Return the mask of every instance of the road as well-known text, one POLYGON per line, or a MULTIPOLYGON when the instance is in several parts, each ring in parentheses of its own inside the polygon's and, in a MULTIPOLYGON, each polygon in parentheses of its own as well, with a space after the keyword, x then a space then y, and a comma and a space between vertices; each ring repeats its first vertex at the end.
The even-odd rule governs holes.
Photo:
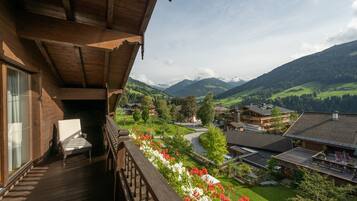
POLYGON ((193 133, 186 135, 185 136, 186 139, 191 142, 193 149, 193 151, 197 153, 202 155, 206 152, 204 148, 202 146, 199 141, 199 136, 207 131, 207 129, 205 128, 197 128, 193 133))

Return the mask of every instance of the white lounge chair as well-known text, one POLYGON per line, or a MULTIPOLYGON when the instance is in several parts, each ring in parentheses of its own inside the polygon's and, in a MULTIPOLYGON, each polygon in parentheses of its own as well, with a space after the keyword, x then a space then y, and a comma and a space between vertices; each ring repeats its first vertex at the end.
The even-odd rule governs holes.
POLYGON ((71 119, 67 120, 62 120, 58 121, 58 129, 60 145, 63 156, 63 166, 67 165, 66 164, 66 160, 67 156, 74 154, 88 152, 89 156, 89 160, 91 161, 91 153, 92 145, 86 139, 87 135, 84 133, 82 133, 81 128, 80 119, 71 119))

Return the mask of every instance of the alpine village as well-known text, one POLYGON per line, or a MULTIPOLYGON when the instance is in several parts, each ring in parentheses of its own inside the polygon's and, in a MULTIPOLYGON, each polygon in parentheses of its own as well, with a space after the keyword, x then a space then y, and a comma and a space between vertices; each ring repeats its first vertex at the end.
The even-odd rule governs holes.
POLYGON ((162 9, 161 3, 174 7, 192 2, 141 0, 2 0, 0 7, 0 200, 5 201, 125 201, 286 201, 357 201, 357 41, 350 41, 329 47, 319 52, 297 58, 249 81, 240 79, 229 81, 214 76, 194 79, 183 79, 167 84, 155 84, 137 79, 131 73, 138 62, 151 56, 149 46, 153 44, 145 34, 150 22, 156 20, 152 15, 162 9))

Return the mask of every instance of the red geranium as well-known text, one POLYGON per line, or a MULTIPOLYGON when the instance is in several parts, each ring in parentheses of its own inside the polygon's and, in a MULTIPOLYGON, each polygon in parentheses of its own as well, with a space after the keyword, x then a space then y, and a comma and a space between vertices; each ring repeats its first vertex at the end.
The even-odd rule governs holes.
POLYGON ((244 196, 240 198, 239 197, 238 201, 250 201, 250 198, 246 196, 244 196))

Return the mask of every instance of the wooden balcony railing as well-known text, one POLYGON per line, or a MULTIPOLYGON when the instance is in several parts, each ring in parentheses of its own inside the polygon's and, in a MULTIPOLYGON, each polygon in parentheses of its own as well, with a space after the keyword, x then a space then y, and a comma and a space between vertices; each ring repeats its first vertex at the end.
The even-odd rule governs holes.
POLYGON ((165 201, 169 200, 171 201, 182 200, 178 195, 171 187, 166 180, 143 154, 137 146, 133 143, 128 135, 128 131, 118 129, 116 124, 112 118, 107 117, 106 124, 104 130, 104 134, 108 150, 107 163, 108 170, 113 170, 115 182, 114 187, 114 195, 117 201, 122 199, 139 201, 144 200, 165 201))

